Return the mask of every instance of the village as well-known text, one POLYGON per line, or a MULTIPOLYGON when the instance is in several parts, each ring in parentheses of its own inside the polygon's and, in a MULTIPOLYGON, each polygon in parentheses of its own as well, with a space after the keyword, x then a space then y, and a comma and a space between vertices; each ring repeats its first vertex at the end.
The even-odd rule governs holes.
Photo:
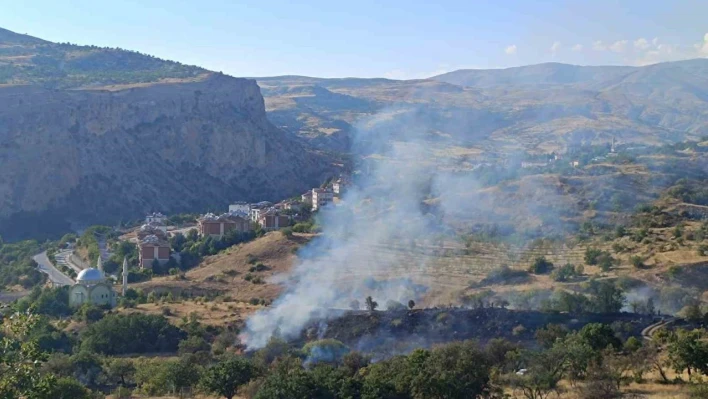
MULTIPOLYGON (((348 179, 341 177, 319 187, 313 188, 295 198, 291 198, 277 203, 263 201, 252 203, 237 201, 230 204, 226 212, 219 214, 210 212, 200 215, 196 220, 196 224, 189 223, 184 226, 170 226, 168 216, 160 212, 153 212, 146 215, 143 224, 122 234, 119 241, 128 241, 137 247, 139 270, 152 272, 171 263, 180 264, 182 254, 173 248, 169 240, 178 235, 196 234, 200 238, 208 238, 212 240, 221 240, 230 235, 252 233, 256 230, 268 232, 284 229, 296 223, 309 220, 313 214, 329 206, 339 205, 343 193, 350 184, 348 179)), ((73 244, 57 252, 53 257, 58 267, 76 272, 75 281, 66 276, 60 281, 52 281, 55 286, 71 285, 69 299, 71 307, 77 308, 87 304, 112 307, 117 306, 117 295, 110 280, 118 281, 118 276, 105 272, 103 258, 110 258, 110 250, 104 241, 95 266, 89 266, 87 261, 76 254, 73 244)), ((127 258, 123 258, 121 284, 122 295, 125 296, 129 280, 129 268, 127 258)))

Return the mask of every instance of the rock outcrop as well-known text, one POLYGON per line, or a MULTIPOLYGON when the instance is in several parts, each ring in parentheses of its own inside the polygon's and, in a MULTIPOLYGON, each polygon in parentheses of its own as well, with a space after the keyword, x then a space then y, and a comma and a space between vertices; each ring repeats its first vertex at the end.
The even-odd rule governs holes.
POLYGON ((33 85, 0 86, 0 234, 10 239, 31 236, 36 232, 65 231, 71 223, 74 227, 98 223, 111 223, 137 219, 146 211, 176 212, 224 209, 233 200, 273 200, 296 194, 336 173, 331 160, 290 138, 271 124, 266 117, 263 97, 255 81, 216 74, 210 74, 188 82, 140 84, 87 89, 53 90, 33 85))

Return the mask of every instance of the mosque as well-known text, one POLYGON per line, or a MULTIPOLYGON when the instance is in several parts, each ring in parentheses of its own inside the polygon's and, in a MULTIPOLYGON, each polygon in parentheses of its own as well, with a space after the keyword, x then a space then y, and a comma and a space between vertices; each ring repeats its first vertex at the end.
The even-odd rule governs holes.
MULTIPOLYGON (((76 283, 71 287, 69 295, 69 303, 71 307, 79 307, 86 303, 102 306, 116 307, 116 294, 114 291, 112 283, 107 279, 104 272, 100 255, 97 261, 96 268, 88 268, 81 271, 76 278, 76 283)), ((128 268, 127 259, 124 259, 123 266, 123 291, 124 295, 127 286, 128 268)))

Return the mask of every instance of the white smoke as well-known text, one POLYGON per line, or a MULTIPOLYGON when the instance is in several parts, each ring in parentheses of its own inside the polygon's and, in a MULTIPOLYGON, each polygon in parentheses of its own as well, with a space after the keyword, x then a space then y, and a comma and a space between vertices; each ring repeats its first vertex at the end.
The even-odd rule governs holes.
MULTIPOLYGON (((451 160, 436 153, 433 147, 444 148, 449 138, 441 137, 436 130, 441 118, 427 109, 389 109, 360 123, 352 139, 353 152, 361 158, 360 173, 354 176, 354 186, 345 194, 341 205, 324 209, 318 217, 324 233, 299 251, 299 260, 285 279, 286 292, 268 308, 249 317, 240 339, 250 349, 262 348, 274 336, 289 339, 299 337, 309 322, 326 316, 328 309, 347 309, 352 300, 357 300, 363 307, 365 297, 371 295, 382 310, 389 299, 405 304, 411 299, 417 301, 425 290, 427 276, 431 275, 424 257, 417 257, 408 249, 413 245, 450 232, 442 221, 447 216, 456 219, 474 210, 483 212, 485 207, 494 208, 494 203, 463 202, 461 196, 481 187, 470 174, 459 174, 451 178, 451 160), (438 199, 437 211, 431 214, 425 201, 433 198, 438 199), (415 280, 405 278, 410 274, 416 276, 415 280)), ((443 129, 469 133, 475 130, 467 116, 445 119, 443 129)))

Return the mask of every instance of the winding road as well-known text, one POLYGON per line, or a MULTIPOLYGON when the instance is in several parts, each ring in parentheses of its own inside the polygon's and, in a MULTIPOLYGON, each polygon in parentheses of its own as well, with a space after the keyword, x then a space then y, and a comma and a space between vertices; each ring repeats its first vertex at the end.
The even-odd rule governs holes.
POLYGON ((55 267, 51 262, 47 256, 46 250, 43 253, 38 254, 33 257, 34 261, 38 263, 38 269, 42 272, 48 275, 48 278, 56 285, 74 285, 74 280, 67 276, 57 269, 55 267))

